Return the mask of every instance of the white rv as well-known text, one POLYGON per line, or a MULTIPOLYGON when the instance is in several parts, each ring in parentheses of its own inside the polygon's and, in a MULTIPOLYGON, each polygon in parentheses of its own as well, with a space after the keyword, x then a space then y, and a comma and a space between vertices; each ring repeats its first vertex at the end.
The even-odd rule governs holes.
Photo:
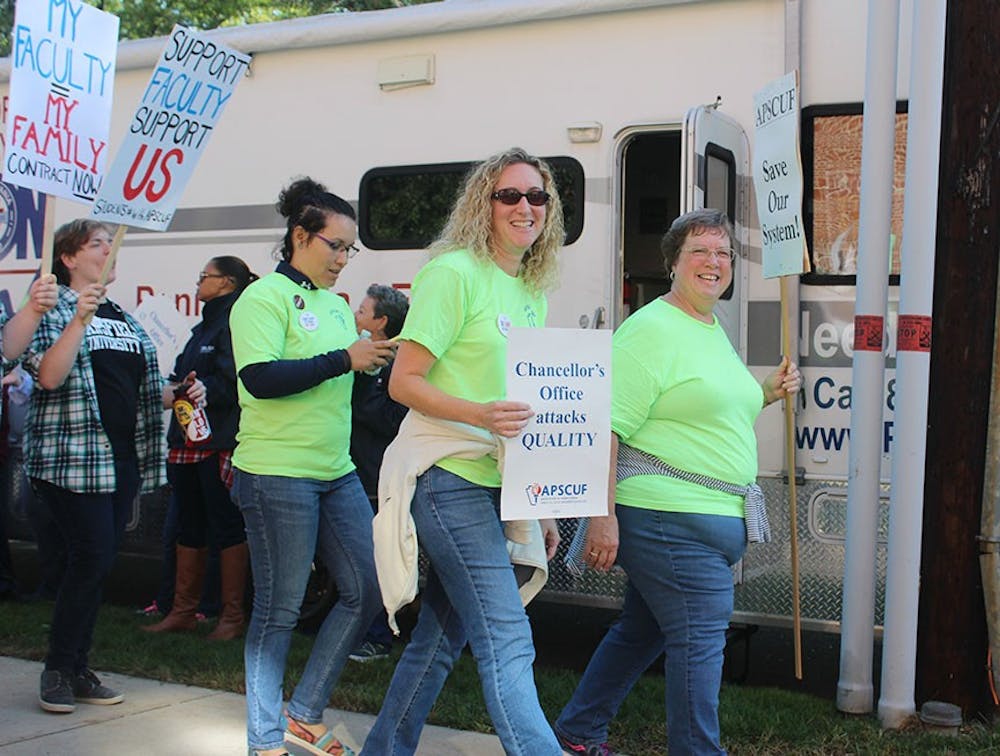
MULTIPOLYGON (((854 284, 867 3, 862 0, 449 0, 399 9, 317 17, 215 31, 213 37, 254 57, 209 142, 167 232, 129 230, 122 248, 113 296, 129 308, 153 294, 170 296, 184 314, 195 316, 194 284, 201 265, 213 255, 238 254, 260 274, 274 267, 272 253, 283 230, 273 202, 292 176, 310 175, 358 204, 362 253, 352 260, 337 286, 355 302, 372 281, 406 287, 426 259, 422 247, 441 226, 460 177, 471 162, 515 144, 554 161, 560 177, 570 236, 562 254, 561 286, 550 297, 550 326, 610 329, 667 287, 658 240, 675 215, 700 206, 723 207, 736 222, 738 257, 732 295, 719 305, 719 316, 738 351, 761 377, 779 360, 779 286, 761 276, 759 238, 750 171, 754 92, 794 67, 801 71, 802 154, 806 175, 804 216, 815 270, 799 282, 798 356, 806 380, 796 428, 803 623, 806 628, 837 629, 844 550, 854 284)), ((744 562, 736 619, 785 623, 791 610, 783 425, 780 410, 771 408, 759 419, 760 480, 768 496, 775 543, 752 546, 744 562)), ((110 145, 120 144, 165 41, 153 38, 119 45, 110 145)), ((0 241, 0 296, 16 305, 37 267, 36 228, 22 219, 0 241)), ((577 580, 556 568, 546 595, 551 599, 611 604, 620 600, 621 578, 592 575, 577 580)), ((911 3, 903 0, 898 101, 906 103, 911 3)), ((891 284, 898 283, 903 138, 896 145, 898 208, 893 224, 891 284)), ((56 199, 57 224, 90 211, 88 206, 56 199)), ((891 369, 884 421, 884 460, 892 443, 891 369)), ((10 63, 0 73, 0 88, 5 96, 10 63)), ((900 105, 899 136, 905 135, 905 106, 900 105)), ((881 531, 880 574, 884 575, 884 535, 881 531)), ((15 208, 10 189, 0 199, 15 208)), ((881 577, 876 621, 881 624, 881 577)))

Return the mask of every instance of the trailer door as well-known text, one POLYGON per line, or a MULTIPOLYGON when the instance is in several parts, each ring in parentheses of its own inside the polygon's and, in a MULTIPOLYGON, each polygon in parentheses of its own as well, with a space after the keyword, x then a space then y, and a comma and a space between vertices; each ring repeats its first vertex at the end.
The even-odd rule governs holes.
POLYGON ((738 256, 733 273, 733 284, 715 308, 716 315, 739 354, 746 360, 746 289, 748 261, 749 191, 749 147, 747 137, 739 124, 719 111, 715 105, 694 107, 686 113, 682 135, 681 186, 681 213, 706 207, 724 210, 734 224, 735 234, 732 244, 738 256))

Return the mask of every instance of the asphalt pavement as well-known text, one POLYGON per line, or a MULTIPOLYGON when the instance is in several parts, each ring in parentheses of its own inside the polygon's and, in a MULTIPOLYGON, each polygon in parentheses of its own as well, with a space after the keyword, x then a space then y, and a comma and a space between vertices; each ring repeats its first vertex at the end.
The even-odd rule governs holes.
MULTIPOLYGON (((74 713, 56 714, 43 711, 37 702, 41 663, 0 656, 0 756, 89 756, 99 754, 119 754, 243 756, 247 753, 245 729, 245 698, 238 694, 96 671, 103 682, 126 694, 123 703, 110 706, 78 704, 74 713)), ((501 756, 504 752, 497 737, 427 725, 424 729, 417 754, 421 756, 501 756)), ((341 741, 359 750, 374 720, 374 716, 327 709, 323 719, 341 741)), ((306 754, 290 746, 289 753, 306 754)))

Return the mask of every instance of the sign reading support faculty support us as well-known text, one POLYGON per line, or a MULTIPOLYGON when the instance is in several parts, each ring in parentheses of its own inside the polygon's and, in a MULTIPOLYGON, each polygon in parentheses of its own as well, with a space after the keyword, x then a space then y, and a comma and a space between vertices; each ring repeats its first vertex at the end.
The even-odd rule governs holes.
POLYGON ((610 445, 611 355, 611 330, 512 328, 509 334, 507 347, 507 399, 529 403, 536 414, 518 437, 506 440, 501 501, 502 520, 596 516, 606 514, 610 445))
POLYGON ((210 40, 207 36, 179 26, 174 26, 130 124, 124 144, 119 150, 93 207, 92 217, 109 222, 163 231, 169 226, 184 189, 226 104, 250 63, 250 56, 210 40))
POLYGON ((754 95, 755 117, 753 175, 761 233, 763 272, 765 278, 799 274, 808 271, 809 267, 804 231, 801 217, 803 182, 799 148, 799 102, 797 75, 794 71, 767 85, 754 95))
POLYGON ((11 33, 11 69, 3 179, 12 184, 58 196, 90 202, 99 190, 108 151, 107 144, 113 91, 119 19, 80 0, 22 0, 16 4, 15 23, 11 33))

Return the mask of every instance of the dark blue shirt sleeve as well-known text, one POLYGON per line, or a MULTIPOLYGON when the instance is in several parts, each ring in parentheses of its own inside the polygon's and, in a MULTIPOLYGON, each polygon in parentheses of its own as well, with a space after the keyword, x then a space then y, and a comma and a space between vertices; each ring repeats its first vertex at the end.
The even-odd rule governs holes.
POLYGON ((326 380, 345 374, 351 370, 351 360, 346 348, 317 355, 311 358, 292 360, 277 360, 246 365, 239 372, 239 377, 250 394, 259 399, 277 398, 296 394, 314 387, 326 380))

